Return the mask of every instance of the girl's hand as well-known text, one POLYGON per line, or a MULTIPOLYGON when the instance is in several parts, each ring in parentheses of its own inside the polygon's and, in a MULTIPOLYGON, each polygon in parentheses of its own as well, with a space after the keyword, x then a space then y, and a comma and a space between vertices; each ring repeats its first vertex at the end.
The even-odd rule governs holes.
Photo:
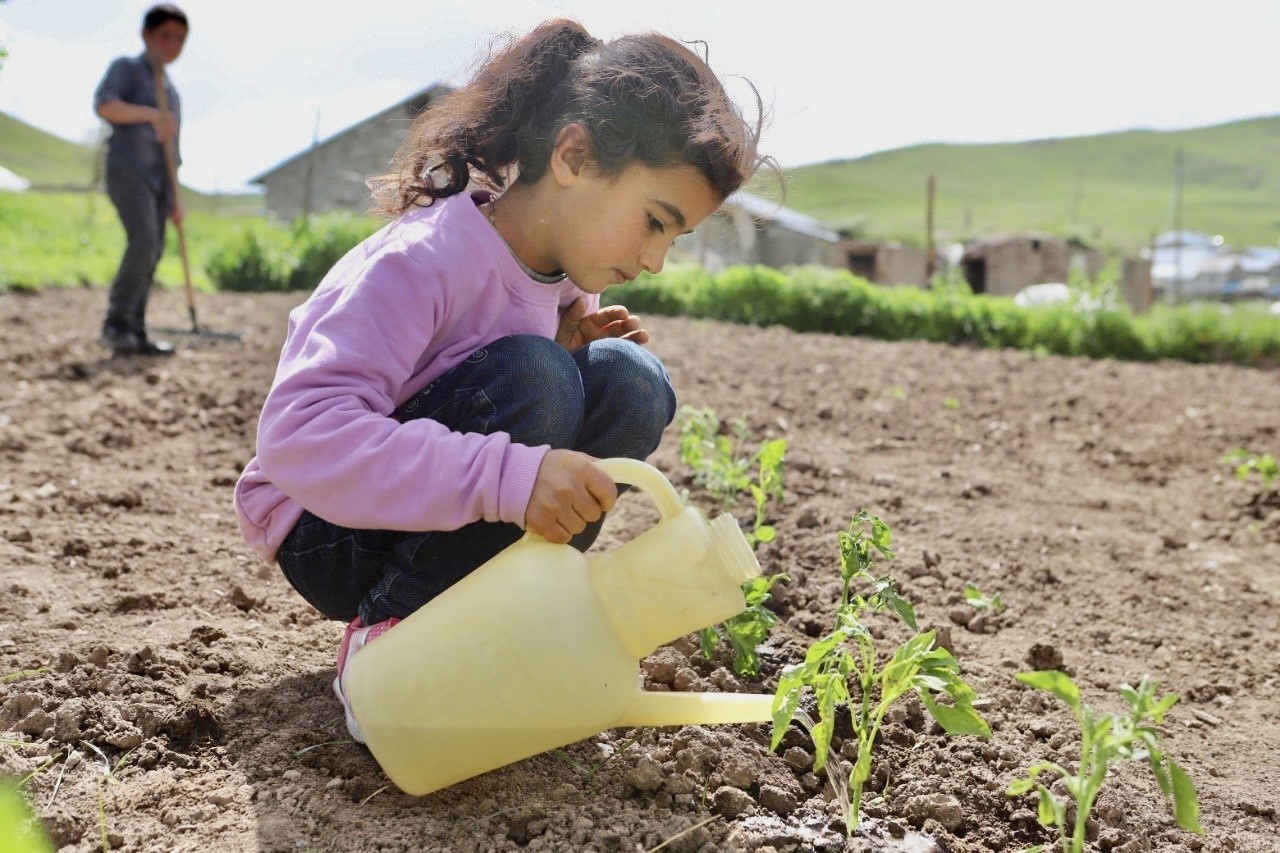
POLYGON ((607 306, 587 316, 585 298, 580 297, 561 313, 559 326, 555 340, 569 351, 574 352, 591 341, 607 337, 618 337, 643 345, 650 340, 649 332, 641 328, 639 318, 620 305, 607 306))
POLYGON ((525 528, 553 543, 564 544, 613 507, 617 497, 617 488, 612 479, 595 465, 592 456, 575 451, 554 449, 547 452, 538 470, 525 517, 525 528))

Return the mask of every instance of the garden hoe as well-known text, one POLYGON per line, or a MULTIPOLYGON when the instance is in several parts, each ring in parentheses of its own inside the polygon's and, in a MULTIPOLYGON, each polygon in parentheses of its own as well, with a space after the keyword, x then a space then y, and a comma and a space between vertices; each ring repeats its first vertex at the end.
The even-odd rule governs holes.
MULTIPOLYGON (((183 222, 175 221, 184 276, 185 292, 188 311, 191 322, 190 334, 199 336, 240 341, 240 335, 203 330, 198 326, 190 265, 183 222)), ((154 85, 157 106, 165 123, 167 123, 170 115, 163 66, 161 62, 153 62, 154 85)), ((174 204, 178 204, 180 188, 177 177, 176 155, 172 138, 162 144, 166 163, 169 186, 174 204)))

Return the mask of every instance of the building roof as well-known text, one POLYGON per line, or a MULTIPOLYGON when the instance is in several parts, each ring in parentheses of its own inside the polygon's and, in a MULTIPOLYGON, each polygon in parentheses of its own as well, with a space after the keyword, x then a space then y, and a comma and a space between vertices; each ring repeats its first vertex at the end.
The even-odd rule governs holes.
POLYGON ((308 147, 249 180, 250 184, 261 184, 267 178, 316 150, 331 144, 354 129, 390 112, 401 110, 413 115, 419 113, 432 101, 452 91, 452 87, 442 83, 437 83, 415 94, 333 134, 323 141, 308 147))
POLYGON ((0 189, 20 192, 24 191, 30 187, 30 181, 0 165, 0 189))
POLYGON ((838 234, 822 225, 819 220, 742 190, 738 190, 729 196, 723 204, 724 208, 741 211, 761 222, 776 224, 789 230, 832 243, 838 243, 840 239, 838 234))

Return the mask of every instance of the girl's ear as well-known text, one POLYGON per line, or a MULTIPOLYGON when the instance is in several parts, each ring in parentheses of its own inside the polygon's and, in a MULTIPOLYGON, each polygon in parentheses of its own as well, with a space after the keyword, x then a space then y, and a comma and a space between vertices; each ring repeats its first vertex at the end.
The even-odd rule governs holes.
POLYGON ((565 186, 573 185, 582 175, 589 161, 589 139, 585 129, 580 123, 574 122, 564 126, 557 135, 551 154, 550 169, 557 182, 565 186))

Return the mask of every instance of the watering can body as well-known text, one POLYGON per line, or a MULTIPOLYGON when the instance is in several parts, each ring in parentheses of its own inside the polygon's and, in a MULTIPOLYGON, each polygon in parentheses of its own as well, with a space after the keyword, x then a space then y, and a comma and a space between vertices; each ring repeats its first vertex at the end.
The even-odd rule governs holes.
POLYGON ((528 534, 354 655, 347 664, 346 695, 370 750, 392 781, 409 794, 426 794, 487 771, 616 727, 770 720, 772 696, 739 694, 651 693, 643 691, 637 662, 662 644, 740 613, 746 607, 740 585, 761 571, 736 521, 726 514, 709 523, 696 509, 686 506, 659 471, 632 459, 609 459, 599 463, 618 482, 637 486, 654 500, 662 520, 620 548, 590 556, 528 534))

